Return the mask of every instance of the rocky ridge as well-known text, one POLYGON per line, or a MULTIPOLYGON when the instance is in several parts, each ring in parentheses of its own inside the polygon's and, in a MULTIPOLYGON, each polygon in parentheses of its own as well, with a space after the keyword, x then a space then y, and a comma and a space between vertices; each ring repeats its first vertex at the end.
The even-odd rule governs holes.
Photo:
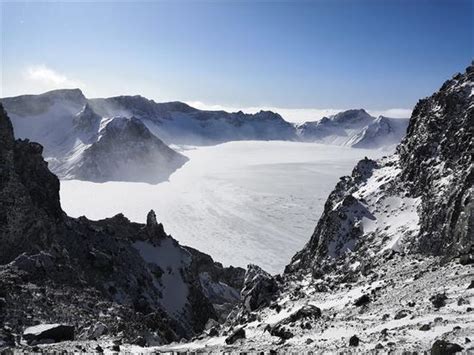
POLYGON ((244 270, 239 268, 225 268, 205 254, 182 246, 164 231, 163 226, 157 222, 154 212, 150 212, 145 225, 131 222, 122 215, 98 221, 91 221, 86 218, 70 218, 61 209, 59 198, 59 180, 49 170, 43 158, 41 145, 24 140, 15 140, 11 123, 4 110, 0 107, 0 234, 0 324, 0 349, 12 346, 27 346, 20 342, 22 333, 27 327, 42 324, 60 323, 73 326, 78 339, 91 339, 107 334, 109 338, 130 343, 137 342, 143 345, 155 345, 190 337, 202 331, 209 319, 223 317, 230 307, 224 304, 237 302, 238 298, 225 296, 238 294, 243 282, 244 270), (209 297, 208 287, 226 290, 224 296, 217 300, 209 297), (207 276, 207 283, 200 282, 203 274, 207 276))

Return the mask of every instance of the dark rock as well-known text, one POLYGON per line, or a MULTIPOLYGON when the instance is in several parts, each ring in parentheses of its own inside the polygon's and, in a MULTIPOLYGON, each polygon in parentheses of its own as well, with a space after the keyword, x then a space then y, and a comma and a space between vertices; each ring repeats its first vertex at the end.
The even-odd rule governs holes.
POLYGON ((471 280, 471 282, 467 288, 468 289, 473 289, 474 287, 474 280, 471 280))
POLYGON ((447 297, 444 293, 440 294, 437 294, 430 297, 430 300, 433 305, 435 308, 439 308, 444 307, 446 303, 447 297))
POLYGON ((282 339, 282 340, 286 340, 291 338, 295 335, 289 330, 288 330, 284 324, 277 324, 271 328, 270 333, 272 336, 276 336, 282 339))
POLYGON ((288 317, 288 321, 291 322, 295 322, 299 320, 306 319, 317 319, 321 317, 321 310, 317 306, 311 305, 305 305, 295 312, 288 317))
POLYGON ((448 342, 444 340, 436 340, 433 344, 431 350, 431 355, 447 355, 456 354, 457 352, 461 352, 463 349, 460 345, 453 343, 448 342))
POLYGON ((368 304, 371 300, 369 296, 365 294, 364 294, 355 301, 354 304, 357 307, 362 306, 368 304))
POLYGON ((114 344, 113 346, 112 344, 111 350, 116 352, 120 352, 120 345, 118 344, 114 344))
POLYGON ((215 337, 219 335, 219 331, 217 327, 213 327, 209 329, 207 333, 209 337, 215 337))
POLYGON ((459 261, 461 265, 467 265, 474 264, 474 255, 472 254, 467 254, 460 256, 459 261))
POLYGON ((263 306, 270 305, 273 295, 279 290, 275 279, 269 274, 256 265, 249 265, 245 277, 244 285, 241 292, 241 296, 243 303, 248 311, 253 311, 263 306))
POLYGON ((360 339, 355 335, 353 335, 349 340, 349 345, 352 346, 357 347, 359 345, 360 339))
POLYGON ((427 331, 431 329, 431 326, 429 324, 425 324, 423 325, 418 329, 421 331, 427 331))
POLYGON ((399 311, 395 314, 394 319, 397 320, 408 316, 408 312, 405 310, 401 310, 399 311))
POLYGON ((74 328, 73 326, 57 324, 42 324, 35 326, 24 329, 26 330, 23 333, 23 337, 28 344, 35 344, 47 341, 59 342, 64 341, 70 340, 74 340, 74 328))
POLYGON ((228 336, 225 340, 226 344, 230 344, 229 345, 234 343, 238 340, 241 339, 245 339, 246 336, 244 328, 238 328, 237 330, 233 331, 231 335, 228 336))
POLYGON ((15 338, 14 336, 9 329, 7 329, 3 328, 5 329, 0 329, 0 349, 2 349, 15 346, 15 338))
POLYGON ((466 305, 470 304, 469 300, 462 297, 460 297, 457 301, 457 305, 459 306, 466 305))
POLYGON ((144 347, 148 344, 147 343, 146 339, 142 336, 138 336, 137 338, 133 340, 132 344, 142 347, 144 347))

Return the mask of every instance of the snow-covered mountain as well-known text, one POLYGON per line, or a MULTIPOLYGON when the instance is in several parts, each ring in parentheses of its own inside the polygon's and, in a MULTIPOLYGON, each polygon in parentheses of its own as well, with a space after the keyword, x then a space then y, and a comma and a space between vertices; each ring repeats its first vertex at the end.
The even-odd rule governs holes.
POLYGON ((166 178, 186 160, 175 153, 174 158, 165 144, 155 144, 157 139, 148 139, 149 144, 138 145, 133 132, 125 132, 142 122, 153 135, 167 144, 188 145, 209 145, 238 140, 277 140, 315 142, 366 148, 391 147, 399 142, 405 133, 407 120, 382 117, 374 118, 363 110, 349 110, 319 121, 295 125, 284 120, 279 114, 265 110, 254 114, 246 114, 242 112, 202 111, 180 102, 157 103, 140 96, 121 96, 102 99, 87 99, 79 89, 53 91, 39 95, 25 95, 1 100, 13 123, 17 137, 37 141, 43 145, 45 157, 50 163, 50 167, 60 178, 67 179, 77 178, 95 181, 120 180, 145 181, 160 181, 166 178), (121 145, 115 152, 109 148, 110 156, 106 157, 105 144, 99 142, 105 136, 101 133, 112 120, 133 119, 134 124, 122 126, 122 138, 114 141, 121 145), (128 176, 122 167, 130 163, 136 173, 128 176), (120 159, 119 150, 126 158, 120 159))
POLYGON ((379 148, 384 147, 388 148, 399 143, 405 134, 408 123, 408 119, 398 119, 381 116, 377 118, 371 116, 363 109, 344 111, 332 116, 323 118, 319 121, 307 122, 296 126, 296 132, 301 141, 350 146, 358 148, 379 148))
POLYGON ((121 181, 138 181, 156 183, 167 179, 169 175, 186 162, 187 158, 171 149, 158 138, 152 134, 141 121, 133 117, 128 118, 111 116, 107 117, 97 114, 79 89, 73 90, 58 90, 39 95, 28 95, 11 98, 1 99, 11 117, 17 137, 30 139, 44 144, 44 154, 50 165, 51 170, 63 179, 77 179, 101 182, 114 180, 121 181))
POLYGON ((113 180, 128 181, 141 181, 156 183, 167 179, 169 175, 184 164, 189 159, 170 148, 150 132, 143 122, 135 118, 115 117, 106 123, 105 127, 100 130, 96 142, 85 149, 79 161, 73 165, 65 177, 100 182, 113 180))
POLYGON ((103 116, 111 116, 122 115, 128 117, 133 116, 143 121, 152 132, 169 144, 209 145, 238 140, 296 140, 294 126, 290 123, 285 121, 279 114, 269 111, 261 111, 255 114, 247 114, 240 112, 231 113, 224 111, 202 111, 180 102, 157 103, 140 96, 120 96, 104 99, 96 99, 90 100, 91 104, 97 112, 103 116))

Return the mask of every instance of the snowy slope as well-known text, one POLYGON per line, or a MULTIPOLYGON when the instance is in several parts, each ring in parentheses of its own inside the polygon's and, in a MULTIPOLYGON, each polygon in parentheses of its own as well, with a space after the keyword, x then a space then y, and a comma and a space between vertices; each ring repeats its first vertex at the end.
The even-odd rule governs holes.
POLYGON ((381 116, 377 118, 371 116, 363 109, 357 110, 348 110, 329 117, 325 117, 319 121, 307 122, 296 126, 297 136, 303 141, 340 145, 371 149, 384 147, 389 149, 400 142, 405 134, 408 123, 408 119, 396 119, 381 116))

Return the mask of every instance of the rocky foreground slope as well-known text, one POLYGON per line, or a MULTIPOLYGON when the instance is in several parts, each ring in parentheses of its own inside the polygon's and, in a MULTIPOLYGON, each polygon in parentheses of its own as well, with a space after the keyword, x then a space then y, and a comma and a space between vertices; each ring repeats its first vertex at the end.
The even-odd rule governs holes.
POLYGON ((243 282, 244 270, 239 268, 225 268, 200 251, 182 246, 164 231, 163 226, 157 222, 153 210, 148 214, 146 225, 133 223, 121 214, 101 221, 91 221, 84 217, 76 219, 68 217, 61 209, 59 198, 59 180, 49 170, 41 155, 43 146, 24 140, 15 140, 11 123, 2 107, 0 107, 0 349, 25 346, 29 352, 28 344, 45 341, 44 332, 49 340, 92 339, 105 335, 118 337, 125 342, 146 345, 157 345, 190 337, 202 331, 209 320, 225 317, 232 305, 239 301, 239 292, 243 282))
POLYGON ((243 303, 233 311, 218 332, 208 333, 188 344, 173 344, 155 349, 161 351, 201 350, 206 351, 352 351, 356 352, 429 351, 433 354, 451 354, 461 351, 474 352, 474 257, 473 176, 474 66, 469 66, 464 74, 458 74, 444 84, 439 91, 430 97, 419 101, 413 112, 406 137, 392 156, 376 161, 366 159, 359 162, 350 176, 343 177, 327 200, 324 211, 309 242, 293 258, 282 276, 272 277, 256 267, 251 268, 244 283, 242 294, 243 303))
POLYGON ((177 351, 284 352, 354 352, 429 351, 433 354, 450 354, 474 351, 474 233, 472 192, 473 178, 472 169, 474 90, 474 65, 444 84, 438 92, 418 103, 411 118, 407 135, 394 155, 376 161, 365 159, 358 163, 351 176, 343 177, 327 200, 323 214, 308 244, 294 256, 283 275, 272 276, 252 264, 243 278, 243 270, 223 268, 207 256, 189 248, 181 247, 165 233, 151 212, 146 225, 131 223, 121 215, 98 222, 67 218, 61 211, 57 197, 58 183, 46 168, 39 145, 23 141, 14 142, 10 123, 3 114, 0 123, 0 138, 7 143, 0 148, 0 212, 2 252, 0 272, 0 302, 4 326, 0 336, 0 346, 17 346, 22 331, 22 341, 34 344, 42 334, 55 342, 60 334, 71 337, 70 330, 54 325, 24 328, 39 322, 73 324, 80 332, 73 341, 37 345, 34 350, 51 350, 159 352, 177 351), (210 321, 204 327, 205 316, 222 319, 237 298, 236 290, 240 288, 240 300, 222 324, 210 321), (148 347, 156 342, 171 344, 148 347), (178 339, 194 334, 193 339, 178 339))

